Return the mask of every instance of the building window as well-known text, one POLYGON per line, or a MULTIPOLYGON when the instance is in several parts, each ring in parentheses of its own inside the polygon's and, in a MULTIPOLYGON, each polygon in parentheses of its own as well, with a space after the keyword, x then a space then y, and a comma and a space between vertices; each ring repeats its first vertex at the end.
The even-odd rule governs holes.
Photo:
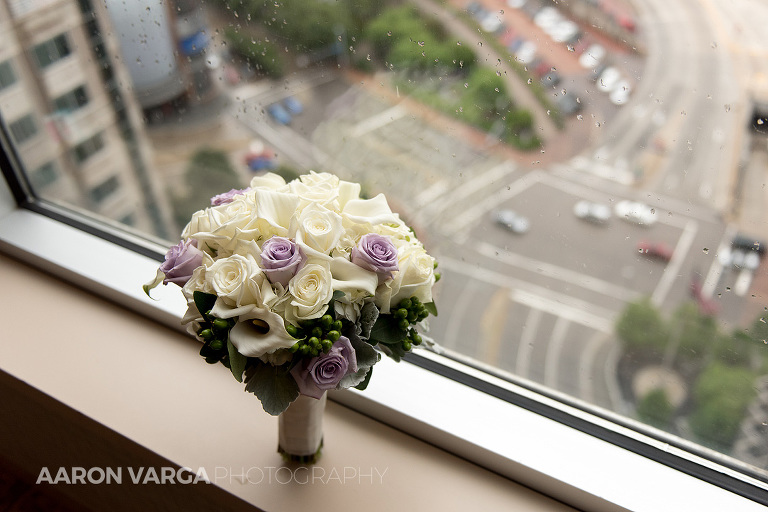
POLYGON ((120 184, 117 176, 112 176, 100 184, 89 191, 90 200, 97 204, 102 202, 119 188, 120 184))
POLYGON ((37 126, 32 115, 29 114, 9 124, 9 128, 14 140, 17 144, 21 144, 33 137, 37 132, 37 126))
POLYGON ((84 86, 79 86, 53 100, 54 111, 63 112, 73 111, 85 106, 88 102, 88 96, 84 86))
POLYGON ((47 162, 30 173, 29 178, 31 184, 35 190, 39 190, 48 186, 49 186, 58 180, 58 174, 55 166, 53 162, 47 162))
POLYGON ((61 34, 32 48, 32 51, 39 67, 43 69, 63 58, 67 56, 71 53, 70 47, 67 38, 65 34, 61 34))
POLYGON ((16 77, 12 66, 10 60, 6 60, 0 64, 0 91, 16 82, 16 77))
POLYGON ((84 141, 77 145, 73 149, 73 153, 76 163, 82 164, 93 155, 102 149, 104 146, 103 136, 99 133, 84 141))

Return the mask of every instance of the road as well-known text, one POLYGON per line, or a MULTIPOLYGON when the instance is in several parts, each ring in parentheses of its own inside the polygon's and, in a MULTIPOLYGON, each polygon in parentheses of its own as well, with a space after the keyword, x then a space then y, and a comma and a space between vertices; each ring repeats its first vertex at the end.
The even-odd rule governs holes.
POLYGON ((278 151, 279 158, 300 168, 333 171, 345 179, 361 182, 368 193, 386 192, 394 209, 401 212, 438 260, 443 278, 435 291, 441 314, 431 322, 431 334, 446 349, 530 382, 614 411, 626 412, 616 381, 617 342, 611 331, 625 303, 646 295, 668 313, 689 297, 691 279, 695 276, 702 282, 705 295, 719 304, 719 318, 730 329, 748 322, 743 313, 753 275, 721 263, 718 258, 739 228, 728 216, 735 177, 745 138, 745 83, 728 78, 758 65, 751 59, 738 59, 745 45, 761 45, 757 33, 731 27, 714 2, 665 3, 660 0, 638 1, 638 18, 646 38, 647 58, 640 72, 629 58, 622 70, 635 73, 631 102, 618 108, 597 93, 585 73, 566 77, 566 85, 585 97, 582 118, 569 120, 571 127, 589 123, 589 144, 562 161, 539 163, 531 154, 516 159, 494 149, 493 142, 390 91, 378 77, 350 83, 332 70, 295 75, 281 84, 248 84, 235 90, 231 114, 278 151), (656 223, 649 227, 633 225, 614 217, 606 227, 587 223, 574 217, 573 206, 580 198, 612 205, 623 199, 642 200, 655 210, 656 223), (267 105, 290 94, 300 98, 307 108, 290 126, 278 125, 263 112, 267 105), (512 208, 531 219, 531 232, 516 236, 493 223, 493 213, 500 208, 512 208), (638 253, 636 244, 643 240, 665 243, 675 251, 670 262, 654 261, 638 253))

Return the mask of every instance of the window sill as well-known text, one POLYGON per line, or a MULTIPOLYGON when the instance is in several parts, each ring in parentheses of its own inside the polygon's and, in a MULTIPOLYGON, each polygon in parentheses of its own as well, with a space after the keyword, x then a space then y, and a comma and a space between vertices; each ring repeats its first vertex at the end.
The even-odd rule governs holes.
MULTIPOLYGON (((174 328, 185 307, 176 288, 156 288, 157 302, 144 297, 140 285, 154 277, 157 262, 31 212, 12 209, 0 219, 0 250, 110 299, 112 305, 26 267, 13 260, 0 257, 6 288, 14 293, 5 310, 13 331, 0 342, 0 369, 177 464, 195 468, 280 466, 280 459, 275 452, 276 420, 262 412, 256 399, 242 392, 225 368, 202 365, 193 342, 177 332, 141 320, 147 317, 174 328), (225 432, 213 441, 209 432, 225 432), (45 310, 44 322, 36 316, 45 310)), ((568 508, 507 480, 512 479, 562 502, 586 510, 764 510, 761 505, 612 444, 410 364, 382 360, 368 390, 335 393, 329 406, 325 430, 327 447, 320 467, 341 471, 344 467, 389 468, 383 484, 335 487, 329 483, 311 492, 297 492, 297 485, 246 485, 235 482, 217 482, 223 489, 267 510, 294 510, 310 501, 315 508, 338 508, 342 494, 365 495, 367 503, 389 511, 398 504, 423 503, 426 508, 456 509, 458 504, 506 509, 517 500, 525 510, 556 510, 568 508), (440 493, 425 492, 439 487, 440 493)))

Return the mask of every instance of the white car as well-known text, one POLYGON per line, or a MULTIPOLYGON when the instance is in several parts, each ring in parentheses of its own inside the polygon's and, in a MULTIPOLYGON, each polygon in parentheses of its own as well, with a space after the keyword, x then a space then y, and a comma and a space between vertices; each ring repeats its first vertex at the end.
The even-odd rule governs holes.
POLYGON ((655 214, 655 210, 643 203, 626 200, 621 200, 614 208, 615 214, 619 217, 623 219, 640 225, 649 226, 655 223, 657 219, 655 214))
POLYGON ((616 105, 620 105, 624 104, 628 101, 631 90, 631 85, 625 80, 620 80, 614 87, 610 93, 609 98, 612 103, 616 105))
POLYGON ((535 60, 536 56, 537 47, 535 43, 528 41, 524 41, 515 54, 516 60, 524 64, 529 64, 535 60))
POLYGON ((577 218, 596 223, 601 224, 607 223, 611 216, 610 208, 604 204, 581 200, 574 205, 574 213, 577 218))
POLYGON ((547 32, 555 42, 562 43, 570 40, 578 35, 579 31, 579 26, 574 22, 570 20, 563 20, 555 25, 553 29, 547 32))
POLYGON ((592 44, 583 52, 579 58, 579 62, 581 66, 587 69, 592 69, 601 63, 606 55, 606 50, 601 44, 592 44))
POLYGON ((557 9, 550 6, 542 8, 534 17, 533 20, 535 24, 547 32, 563 20, 563 18, 557 9))
POLYGON ((611 66, 606 68, 600 75, 596 81, 596 85, 599 90, 609 93, 613 91, 622 80, 620 71, 616 68, 611 66))
POLYGON ((495 217, 496 223, 516 234, 522 234, 527 232, 530 227, 530 223, 527 218, 511 210, 498 210, 495 217))

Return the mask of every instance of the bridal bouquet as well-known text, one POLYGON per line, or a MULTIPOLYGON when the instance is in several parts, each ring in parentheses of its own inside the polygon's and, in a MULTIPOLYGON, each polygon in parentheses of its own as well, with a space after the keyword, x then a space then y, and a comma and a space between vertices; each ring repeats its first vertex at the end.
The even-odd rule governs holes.
POLYGON ((417 331, 429 314, 437 315, 432 296, 436 264, 409 227, 389 207, 383 194, 369 199, 360 197, 360 185, 338 179, 333 174, 312 172, 288 183, 273 173, 253 178, 249 188, 231 191, 214 197, 209 208, 196 212, 182 233, 181 242, 169 250, 155 280, 144 287, 146 292, 160 284, 174 283, 180 286, 189 306, 183 321, 203 345, 200 353, 209 364, 221 363, 230 369, 234 377, 259 398, 265 411, 275 416, 283 412, 300 394, 320 399, 328 389, 365 388, 381 352, 397 360, 423 342, 417 331))

